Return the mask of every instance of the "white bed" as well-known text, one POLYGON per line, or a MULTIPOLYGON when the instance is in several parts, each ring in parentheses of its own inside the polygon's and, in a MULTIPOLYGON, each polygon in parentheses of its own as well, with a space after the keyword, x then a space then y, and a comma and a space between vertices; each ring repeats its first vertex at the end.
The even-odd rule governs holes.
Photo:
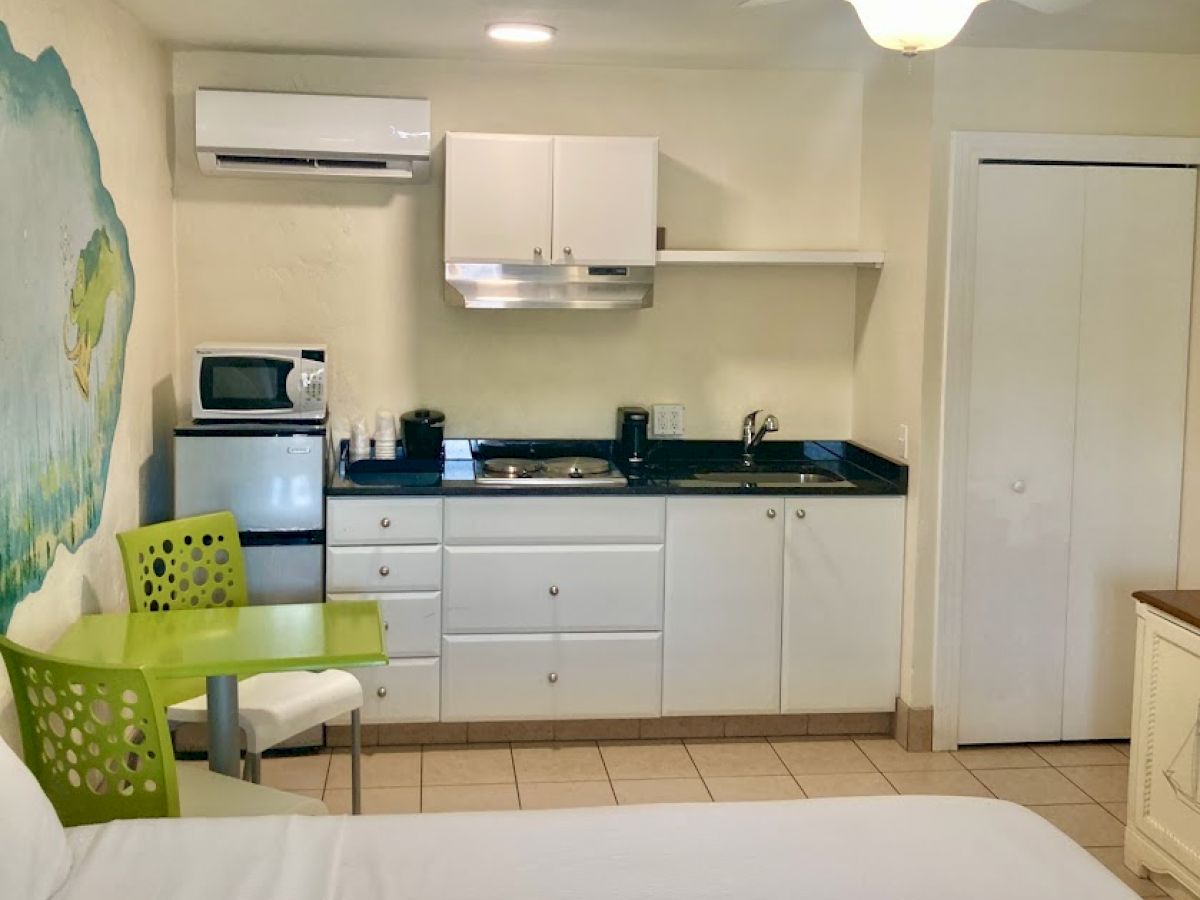
POLYGON ((890 797, 746 803, 364 817, 191 818, 128 820, 64 829, 44 792, 24 765, 0 739, 0 899, 5 900, 490 900, 977 900, 1129 900, 1135 895, 1081 848, 1035 813, 1001 801, 942 797, 890 797))
POLYGON ((536 900, 771 900, 794 897, 812 900, 1129 900, 1135 895, 1085 851, 1035 813, 995 800, 934 797, 884 797, 759 803, 652 806, 552 811, 363 817, 126 821, 67 830, 73 861, 68 880, 53 900, 373 900, 480 900, 485 897, 536 900))

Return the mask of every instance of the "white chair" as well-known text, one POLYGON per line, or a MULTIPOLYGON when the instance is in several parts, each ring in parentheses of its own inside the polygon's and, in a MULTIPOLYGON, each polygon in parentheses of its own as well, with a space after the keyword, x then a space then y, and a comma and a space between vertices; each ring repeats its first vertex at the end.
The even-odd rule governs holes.
MULTIPOLYGON (((191 609, 248 606, 244 561, 235 518, 228 511, 159 523, 118 534, 132 613, 185 613, 191 609)), ((333 669, 317 672, 262 673, 239 681, 239 722, 247 740, 243 775, 246 781, 261 782, 261 754, 293 736, 349 713, 352 733, 352 813, 361 813, 361 711, 363 696, 360 682, 348 672, 333 669)), ((207 702, 202 680, 165 685, 163 692, 170 697, 166 718, 172 725, 207 722, 207 702)))

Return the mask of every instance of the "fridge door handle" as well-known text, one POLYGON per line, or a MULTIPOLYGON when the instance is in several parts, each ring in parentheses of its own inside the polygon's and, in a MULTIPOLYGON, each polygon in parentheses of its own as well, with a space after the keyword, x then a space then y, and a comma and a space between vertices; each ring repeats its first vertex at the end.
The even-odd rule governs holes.
POLYGON ((298 455, 310 454, 312 451, 312 447, 302 446, 290 446, 286 449, 289 454, 298 455))

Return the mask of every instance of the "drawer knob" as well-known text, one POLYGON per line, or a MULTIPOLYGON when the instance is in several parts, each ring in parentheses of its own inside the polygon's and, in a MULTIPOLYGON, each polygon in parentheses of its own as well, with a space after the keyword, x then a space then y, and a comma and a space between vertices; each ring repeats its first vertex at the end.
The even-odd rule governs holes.
POLYGON ((571 246, 563 246, 563 254, 566 256, 571 256, 573 252, 571 246))
POLYGON ((380 686, 376 692, 377 696, 382 699, 386 697, 388 692, 386 687, 380 686))
POLYGON ((538 247, 534 247, 533 252, 535 257, 541 257, 543 254, 543 250, 540 246, 538 247))
POLYGON ((548 675, 548 679, 549 683, 554 684, 558 682, 559 677, 558 673, 554 672, 550 672, 548 675))
POLYGON ((549 594, 552 596, 558 596, 560 593, 560 588, 556 585, 552 585, 549 589, 549 594))
POLYGON ((796 510, 795 514, 797 519, 804 519, 806 516, 806 511, 802 508, 796 510))
POLYGON ((380 526, 385 529, 389 528, 391 524, 390 518, 385 516, 380 521, 380 526))
POLYGON ((381 577, 386 577, 390 575, 390 568, 386 565, 382 565, 379 569, 379 573, 381 577))
POLYGON ((390 626, 388 622, 384 620, 383 627, 385 632, 389 630, 390 626))
POLYGON ((766 514, 769 519, 775 519, 777 514, 776 510, 772 508, 773 509, 768 509, 766 514))

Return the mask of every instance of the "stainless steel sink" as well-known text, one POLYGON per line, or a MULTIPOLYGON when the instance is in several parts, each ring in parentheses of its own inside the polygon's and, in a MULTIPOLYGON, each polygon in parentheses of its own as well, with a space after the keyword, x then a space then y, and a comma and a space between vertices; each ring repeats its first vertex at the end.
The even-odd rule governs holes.
POLYGON ((688 478, 672 482, 675 486, 700 488, 721 487, 737 487, 769 489, 774 488, 792 488, 808 486, 818 487, 853 487, 852 483, 831 472, 821 469, 807 469, 802 471, 783 472, 737 471, 698 472, 688 478))

